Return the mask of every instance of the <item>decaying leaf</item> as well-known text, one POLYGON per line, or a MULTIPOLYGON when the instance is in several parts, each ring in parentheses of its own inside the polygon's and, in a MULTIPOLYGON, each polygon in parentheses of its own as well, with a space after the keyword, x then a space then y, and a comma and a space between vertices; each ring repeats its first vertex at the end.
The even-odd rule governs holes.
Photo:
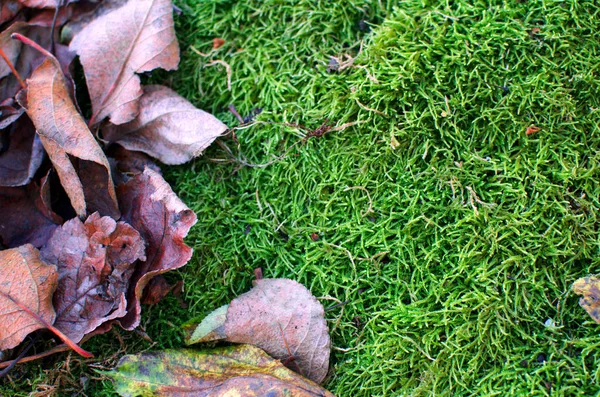
POLYGON ((55 266, 51 266, 41 261, 38 250, 31 245, 24 245, 17 248, 0 251, 0 261, 2 268, 0 275, 0 303, 0 351, 13 348, 23 341, 28 334, 34 331, 46 327, 42 323, 18 306, 13 300, 17 301, 28 308, 50 324, 54 321, 55 313, 52 303, 52 297, 57 284, 58 274, 55 266), (7 295, 13 299, 9 299, 2 294, 7 295))
POLYGON ((160 302, 167 295, 173 290, 176 285, 170 285, 167 281, 164 276, 158 275, 150 280, 144 291, 141 301, 142 304, 149 305, 154 305, 160 302))
MULTIPOLYGON (((302 375, 318 383, 322 382, 328 372, 330 349, 330 340, 327 324, 324 318, 324 309, 308 289, 295 281, 287 279, 261 279, 255 281, 254 288, 233 300, 228 306, 224 323, 219 323, 219 317, 210 314, 207 318, 213 325, 207 325, 204 321, 198 326, 199 332, 194 331, 192 326, 187 325, 188 333, 186 344, 193 344, 210 340, 223 339, 230 342, 251 344, 259 347, 275 358, 289 362, 292 369, 298 369, 302 375)), ((221 308, 212 313, 224 310, 221 308)))
POLYGON ((575 293, 582 296, 579 301, 580 306, 585 309, 588 314, 598 323, 600 323, 600 278, 593 276, 581 278, 574 282, 572 288, 575 293))
POLYGON ((142 174, 137 175, 117 188, 122 215, 122 219, 139 231, 146 244, 146 261, 138 263, 131 281, 131 286, 128 298, 128 314, 119 321, 124 328, 131 330, 139 325, 141 308, 140 301, 144 289, 152 278, 158 275, 185 265, 191 257, 192 249, 184 243, 183 239, 197 219, 195 214, 180 200, 160 174, 146 167, 142 174))
POLYGON ((1 117, 6 115, 8 119, 2 119, 0 122, 0 128, 5 120, 9 125, 4 130, 0 130, 4 141, 7 145, 0 153, 0 186, 21 186, 27 184, 34 175, 44 158, 43 148, 40 139, 36 136, 35 129, 29 118, 21 117, 23 110, 9 110, 9 107, 0 107, 2 113, 1 117), (15 120, 10 120, 14 117, 18 118, 15 120))
POLYGON ((115 142, 130 150, 141 151, 157 159, 166 164, 182 164, 197 156, 220 135, 227 130, 227 126, 210 114, 194 107, 191 103, 167 87, 156 85, 144 86, 144 91, 139 103, 139 115, 129 123, 117 126, 109 125, 103 129, 103 138, 110 142, 115 142))
POLYGON ((179 47, 174 33, 171 0, 130 0, 125 5, 99 17, 90 23, 74 37, 69 46, 78 54, 84 70, 93 110, 89 125, 95 125, 108 116, 113 124, 123 124, 132 120, 138 115, 138 102, 142 92, 139 77, 135 74, 153 70, 158 67, 168 70, 176 70, 179 60, 179 47))
POLYGON ((36 181, 22 187, 0 187, 0 207, 2 211, 0 218, 0 241, 3 245, 11 248, 26 244, 31 244, 38 248, 44 245, 58 226, 62 223, 62 219, 50 209, 49 185, 48 177, 44 177, 40 182, 39 187, 36 181))
POLYGON ((99 211, 101 215, 106 215, 119 219, 119 211, 108 160, 76 108, 70 96, 67 81, 63 75, 61 65, 55 57, 47 53, 47 57, 27 81, 26 103, 20 102, 33 122, 43 145, 47 152, 76 213, 83 218, 90 212, 99 211))
POLYGON ((10 20, 19 12, 22 6, 18 1, 14 0, 3 0, 0 4, 0 24, 1 24, 10 20))
POLYGON ((41 252, 42 259, 46 262, 57 266, 59 274, 58 286, 53 300, 56 311, 55 326, 71 339, 76 342, 105 322, 125 315, 127 306, 126 293, 136 260, 145 260, 144 251, 144 243, 137 231, 123 222, 117 222, 109 217, 100 217, 99 213, 94 213, 83 223, 77 218, 71 219, 56 230, 41 252))
POLYGON ((124 356, 114 371, 103 373, 113 380, 117 392, 122 396, 161 396, 176 397, 191 396, 198 397, 209 396, 256 397, 260 396, 333 397, 331 393, 312 382, 291 371, 259 349, 249 345, 240 345, 202 351, 184 349, 124 356))

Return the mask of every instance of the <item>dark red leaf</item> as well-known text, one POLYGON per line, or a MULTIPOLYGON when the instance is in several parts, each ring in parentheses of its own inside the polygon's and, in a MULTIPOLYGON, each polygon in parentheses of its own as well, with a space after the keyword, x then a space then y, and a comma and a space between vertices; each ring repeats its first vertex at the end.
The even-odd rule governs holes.
POLYGON ((21 186, 27 184, 36 172, 44 157, 43 147, 39 139, 36 135, 34 126, 27 116, 21 116, 23 112, 21 108, 18 111, 8 107, 0 107, 3 116, 8 113, 7 118, 3 118, 0 122, 0 128, 5 124, 9 124, 8 128, 0 131, 3 140, 6 144, 6 148, 3 147, 0 153, 0 186, 21 186), (17 117, 17 121, 12 123, 14 117, 17 117))
POLYGON ((130 330, 136 327, 140 320, 140 301, 144 289, 151 279, 158 275, 185 265, 191 257, 192 249, 184 243, 183 239, 197 219, 195 214, 178 198, 169 185, 158 173, 146 167, 144 174, 137 175, 126 183, 117 187, 119 202, 122 212, 122 218, 140 232, 141 236, 146 242, 146 261, 138 263, 136 270, 133 276, 128 297, 128 313, 120 322, 123 327, 130 330))
POLYGON ((29 243, 39 248, 44 245, 58 226, 63 220, 50 209, 50 204, 48 178, 44 177, 41 181, 39 187, 34 181, 23 187, 0 187, 0 207, 2 211, 0 218, 0 240, 6 247, 15 247, 29 243))

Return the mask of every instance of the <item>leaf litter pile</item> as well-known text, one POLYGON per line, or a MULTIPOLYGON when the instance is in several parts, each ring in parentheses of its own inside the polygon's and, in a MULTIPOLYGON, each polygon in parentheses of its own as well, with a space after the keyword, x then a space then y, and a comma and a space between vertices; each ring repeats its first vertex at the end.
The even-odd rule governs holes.
MULTIPOLYGON (((71 349, 85 357, 93 356, 78 345, 94 335, 107 332, 114 324, 131 331, 140 324, 141 301, 155 302, 170 289, 157 276, 187 264, 193 251, 182 241, 196 221, 196 215, 180 200, 162 176, 155 159, 166 164, 182 164, 199 155, 212 141, 226 132, 228 127, 211 115, 199 109, 167 87, 158 85, 143 86, 138 75, 156 69, 175 70, 179 62, 179 47, 173 27, 173 6, 170 0, 86 1, 40 0, 6 0, 0 5, 0 263, 0 349, 4 376, 17 364, 71 349), (44 353, 26 356, 33 342, 39 339, 55 339, 58 345, 44 353), (87 89, 91 105, 91 115, 82 113, 74 92, 87 89), (84 71, 86 86, 76 88, 72 73, 77 58, 84 71)), ((124 357, 116 371, 109 373, 122 396, 143 393, 154 395, 218 395, 232 390, 247 395, 331 395, 316 384, 323 381, 328 371, 330 342, 322 305, 301 284, 285 279, 258 279, 254 289, 212 313, 205 321, 187 323, 188 344, 219 340, 252 345, 205 351, 183 350, 124 357), (202 378, 202 371, 214 373, 202 378), (298 376, 282 365, 299 372, 298 376)))

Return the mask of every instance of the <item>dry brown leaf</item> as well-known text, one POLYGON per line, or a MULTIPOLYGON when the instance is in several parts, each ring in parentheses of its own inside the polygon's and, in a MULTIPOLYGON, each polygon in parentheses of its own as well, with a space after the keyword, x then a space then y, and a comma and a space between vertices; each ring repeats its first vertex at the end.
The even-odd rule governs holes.
POLYGON ((139 115, 129 123, 117 126, 109 125, 103 129, 103 138, 110 142, 115 142, 129 150, 141 151, 157 159, 166 164, 182 164, 197 156, 220 135, 227 130, 227 126, 210 114, 198 109, 185 99, 169 88, 157 85, 144 86, 144 93, 139 102, 139 115))
POLYGON ((55 326, 75 342, 79 342, 83 337, 107 321, 124 316, 126 312, 126 292, 137 260, 145 260, 144 251, 144 243, 138 232, 124 222, 117 222, 109 217, 100 217, 99 213, 94 213, 83 223, 77 218, 72 219, 56 230, 41 252, 42 259, 46 262, 57 266, 59 274, 58 287, 54 296, 54 306, 56 310, 55 326))
POLYGON ((125 318, 118 320, 124 328, 131 330, 139 325, 141 308, 140 303, 144 288, 152 278, 158 275, 185 265, 191 257, 192 249, 184 243, 183 239, 197 219, 195 214, 178 198, 169 185, 160 174, 146 167, 143 173, 132 178, 128 182, 117 187, 119 202, 122 212, 122 219, 139 231, 146 244, 146 253, 147 261, 138 263, 130 285, 128 297, 128 312, 125 318))
POLYGON ((127 4, 95 19, 76 35, 70 43, 70 48, 78 54, 84 70, 93 110, 89 125, 95 125, 108 116, 113 124, 123 124, 132 120, 138 115, 138 102, 142 92, 139 77, 135 74, 153 70, 158 67, 168 70, 176 70, 179 60, 179 48, 173 27, 172 4, 170 0, 130 0, 127 4))
POLYGON ((78 215, 83 218, 89 212, 99 211, 101 215, 106 215, 119 219, 119 212, 108 161, 71 99, 67 81, 63 74, 59 60, 47 53, 47 57, 27 81, 26 102, 20 101, 35 125, 38 135, 56 170, 62 185, 68 195, 72 205, 78 215))
POLYGON ((254 288, 234 299, 226 310, 226 318, 223 324, 219 324, 218 316, 209 315, 212 325, 208 328, 201 323, 198 328, 202 327, 204 332, 211 339, 204 339, 203 335, 193 332, 185 342, 189 344, 213 340, 223 337, 229 342, 251 344, 259 347, 275 358, 286 361, 291 369, 297 370, 300 374, 318 383, 322 382, 327 374, 329 365, 330 341, 327 324, 324 318, 324 309, 308 289, 295 281, 287 279, 261 279, 255 281, 254 288))
POLYGON ((122 358, 114 371, 104 372, 115 383, 115 389, 120 396, 191 397, 227 396, 234 397, 335 397, 331 393, 314 383, 294 373, 259 349, 249 345, 241 345, 202 351, 187 349, 129 355, 122 358))
POLYGON ((48 177, 43 177, 39 186, 36 182, 32 182, 26 186, 20 187, 0 187, 0 207, 2 211, 0 218, 0 242, 7 247, 16 247, 28 243, 38 248, 44 245, 58 226, 62 223, 62 219, 52 211, 50 207, 49 186, 48 177))
POLYGON ((0 272, 0 291, 13 299, 7 299, 4 295, 0 295, 0 350, 10 349, 20 344, 29 333, 39 329, 45 328, 45 325, 15 304, 13 300, 17 301, 28 308, 50 324, 54 322, 55 314, 52 304, 52 297, 57 284, 58 274, 55 266, 48 265, 41 260, 37 249, 28 244, 12 249, 0 251, 0 262, 2 266, 2 272, 0 272))
POLYGON ((592 319, 598 323, 600 323, 600 278, 593 276, 581 278, 574 282, 572 288, 575 293, 582 296, 579 301, 580 306, 585 309, 592 319))

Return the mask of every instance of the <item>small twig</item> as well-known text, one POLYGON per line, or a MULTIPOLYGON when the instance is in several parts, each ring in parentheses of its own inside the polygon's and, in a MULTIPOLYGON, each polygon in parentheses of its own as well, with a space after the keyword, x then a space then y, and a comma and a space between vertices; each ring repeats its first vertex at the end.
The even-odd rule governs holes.
POLYGON ((18 81, 22 89, 27 88, 27 87, 25 83, 16 69, 8 57, 2 49, 0 47, 0 57, 2 57, 10 69, 11 71, 18 81))
POLYGON ((36 333, 35 335, 27 345, 17 357, 13 360, 1 371, 0 372, 0 378, 6 376, 19 361, 24 358, 24 357, 31 348, 39 338, 39 333, 36 333))
POLYGON ((384 116, 387 117, 387 116, 388 115, 383 112, 376 109, 370 108, 366 106, 356 99, 355 98, 356 103, 362 108, 365 110, 373 112, 384 116))
POLYGON ((234 105, 233 104, 229 104, 231 105, 228 105, 228 110, 237 118, 241 125, 245 123, 243 118, 236 109, 234 105))
POLYGON ((232 71, 230 65, 224 61, 220 60, 214 60, 203 66, 208 67, 213 66, 217 64, 224 66, 226 69, 227 74, 227 78, 228 90, 231 91, 231 81, 232 71))

